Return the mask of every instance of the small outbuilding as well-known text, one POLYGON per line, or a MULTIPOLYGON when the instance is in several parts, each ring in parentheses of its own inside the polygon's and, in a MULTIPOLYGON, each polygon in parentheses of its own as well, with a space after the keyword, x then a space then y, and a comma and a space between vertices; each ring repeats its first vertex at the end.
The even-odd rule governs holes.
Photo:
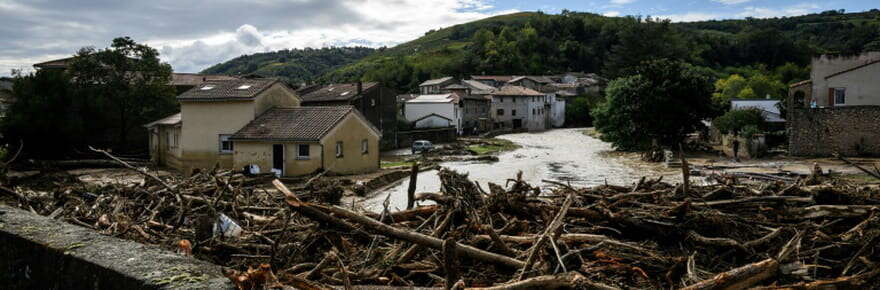
POLYGON ((351 106, 328 107, 273 108, 259 116, 229 138, 234 144, 234 158, 236 168, 243 168, 249 165, 256 165, 261 172, 275 172, 282 176, 296 176, 310 174, 320 170, 341 174, 355 174, 371 172, 379 169, 379 143, 382 133, 374 126, 357 110, 351 106))

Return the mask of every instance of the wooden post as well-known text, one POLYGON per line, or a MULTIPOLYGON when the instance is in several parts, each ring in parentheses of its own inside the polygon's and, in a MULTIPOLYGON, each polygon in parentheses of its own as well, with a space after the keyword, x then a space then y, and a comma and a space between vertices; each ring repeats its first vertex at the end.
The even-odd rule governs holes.
POLYGON ((679 149, 683 179, 683 192, 686 196, 687 195, 689 191, 689 173, 690 175, 689 169, 689 165, 684 155, 683 148, 681 144, 679 144, 679 149))
POLYGON ((417 182, 417 176, 419 172, 419 163, 415 162, 411 168, 411 173, 409 185, 407 195, 407 209, 412 209, 414 205, 415 199, 415 194, 417 182))
POLYGON ((443 242, 443 246, 444 270, 446 273, 445 290, 453 289, 455 284, 459 279, 458 274, 457 263, 458 259, 456 251, 456 243, 454 239, 450 237, 443 242))

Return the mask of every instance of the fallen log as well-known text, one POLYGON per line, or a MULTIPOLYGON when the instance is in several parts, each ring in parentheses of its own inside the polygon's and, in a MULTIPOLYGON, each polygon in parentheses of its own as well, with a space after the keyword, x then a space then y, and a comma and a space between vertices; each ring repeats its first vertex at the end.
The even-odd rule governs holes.
POLYGON ((356 228, 350 224, 340 219, 329 215, 325 212, 315 206, 305 202, 300 201, 293 192, 290 191, 281 181, 277 179, 273 181, 273 185, 286 196, 286 202, 296 211, 309 218, 329 225, 333 225, 343 231, 360 235, 366 237, 370 236, 368 234, 356 228))
POLYGON ((579 286, 583 287, 583 289, 594 289, 609 290, 620 289, 613 287, 588 281, 579 272, 566 272, 566 273, 555 275, 547 275, 535 277, 519 281, 488 287, 481 287, 465 288, 469 290, 506 290, 529 289, 558 289, 562 288, 571 289, 580 289, 579 286))
MULTIPOLYGON (((368 230, 375 233, 421 245, 439 250, 442 249, 443 240, 415 232, 396 228, 380 222, 371 218, 337 206, 332 206, 328 207, 320 207, 325 211, 344 218, 361 225, 368 230)), ((459 244, 456 248, 458 254, 486 262, 518 268, 522 267, 526 264, 522 261, 502 255, 478 249, 468 245, 463 244, 459 244)))
POLYGON ((774 259, 766 259, 759 262, 754 263, 737 268, 718 274, 714 277, 683 288, 683 290, 709 290, 732 289, 745 289, 772 277, 776 275, 779 269, 779 263, 774 259))
POLYGON ((803 282, 795 284, 779 286, 756 287, 752 290, 828 290, 861 289, 868 288, 867 286, 871 279, 880 274, 880 269, 876 269, 871 271, 856 275, 841 277, 836 279, 808 282, 803 282))
MULTIPOLYGON (((427 206, 423 206, 417 207, 413 209, 394 212, 386 215, 395 222, 409 221, 417 218, 418 217, 426 218, 430 216, 436 212, 440 207, 436 205, 429 205, 427 206)), ((381 214, 373 213, 365 213, 368 217, 379 220, 381 214)))
POLYGON ((797 218, 798 219, 832 218, 857 217, 867 215, 873 210, 878 209, 878 206, 870 205, 816 205, 802 208, 793 208, 788 210, 788 216, 797 218))

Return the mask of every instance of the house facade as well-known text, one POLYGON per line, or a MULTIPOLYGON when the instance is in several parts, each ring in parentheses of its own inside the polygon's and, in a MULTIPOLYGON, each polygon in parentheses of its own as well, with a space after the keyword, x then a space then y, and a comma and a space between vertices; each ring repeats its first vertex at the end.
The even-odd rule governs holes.
POLYGON ((847 56, 825 55, 813 58, 811 70, 811 79, 790 86, 787 122, 789 153, 794 156, 828 156, 839 154, 846 156, 880 156, 880 81, 880 52, 870 52, 855 56, 847 56))
POLYGON ((274 108, 261 115, 236 132, 229 139, 234 142, 234 168, 240 168, 250 165, 255 165, 263 171, 270 171, 282 176, 296 176, 310 174, 320 170, 341 174, 355 174, 371 172, 379 169, 379 144, 382 133, 374 126, 354 106, 329 106, 322 107, 274 108))
POLYGON ((811 92, 810 99, 803 102, 807 104, 815 103, 817 107, 825 107, 871 105, 880 105, 880 83, 876 80, 880 72, 880 52, 869 52, 856 56, 847 56, 825 55, 813 58, 811 64, 811 77, 810 82, 811 92))
POLYGON ((221 168, 233 168, 234 143, 228 139, 241 128, 268 110, 274 108, 286 108, 299 107, 301 102, 294 91, 278 80, 270 79, 235 79, 237 80, 207 82, 177 96, 181 108, 179 120, 174 122, 173 116, 163 119, 167 121, 149 125, 147 130, 156 134, 155 143, 151 141, 150 150, 154 152, 163 152, 163 145, 172 148, 173 158, 158 159, 166 163, 159 163, 178 169, 188 175, 194 168, 211 168, 218 164, 221 168), (176 133, 168 135, 169 130, 180 130, 176 133), (173 125, 173 129, 168 129, 169 125, 173 125))
POLYGON ((421 95, 406 102, 405 109, 405 117, 409 122, 413 122, 416 127, 421 129, 430 128, 455 127, 458 135, 463 134, 463 111, 459 103, 459 98, 456 94, 450 93, 441 94, 421 95), (442 121, 445 118, 446 122, 442 121))
POLYGON ((458 80, 453 77, 445 77, 443 78, 427 80, 419 85, 420 93, 424 95, 429 94, 439 94, 443 92, 443 88, 450 85, 457 84, 458 80))
POLYGON ((547 130, 546 115, 550 113, 545 107, 547 99, 545 94, 528 88, 508 85, 503 87, 491 94, 492 99, 491 106, 491 116, 496 129, 525 129, 529 131, 547 130))
POLYGON ((397 94, 394 90, 387 88, 376 82, 359 82, 355 83, 334 84, 315 86, 304 88, 296 91, 301 97, 303 106, 344 106, 349 105, 354 107, 374 126, 379 129, 383 136, 382 148, 389 149, 394 147, 397 130, 397 117, 399 112, 397 94))

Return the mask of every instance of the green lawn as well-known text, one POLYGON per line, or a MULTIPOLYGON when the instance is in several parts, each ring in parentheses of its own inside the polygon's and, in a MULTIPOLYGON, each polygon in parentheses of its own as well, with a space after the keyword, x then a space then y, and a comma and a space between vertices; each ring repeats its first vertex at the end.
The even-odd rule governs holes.
POLYGON ((403 161, 381 161, 380 166, 382 168, 389 168, 403 166, 410 166, 410 168, 413 164, 413 162, 403 161))
POLYGON ((473 145, 468 146, 468 149, 478 155, 486 155, 498 153, 508 151, 512 151, 521 147, 511 141, 500 139, 490 139, 487 143, 483 144, 473 145))

